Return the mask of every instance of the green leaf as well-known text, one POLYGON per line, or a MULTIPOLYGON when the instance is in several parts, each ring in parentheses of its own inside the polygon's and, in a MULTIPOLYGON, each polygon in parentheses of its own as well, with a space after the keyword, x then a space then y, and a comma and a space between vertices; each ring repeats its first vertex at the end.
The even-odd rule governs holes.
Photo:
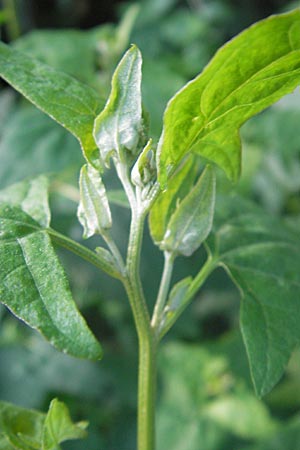
POLYGON ((173 175, 168 184, 168 187, 166 191, 162 191, 159 195, 150 211, 149 222, 150 232, 153 240, 157 245, 163 240, 169 220, 176 208, 177 203, 183 199, 189 192, 195 180, 197 169, 194 158, 190 156, 184 163, 173 175))
POLYGON ((0 208, 0 299, 14 314, 33 328, 41 332, 57 349, 78 357, 94 359, 100 359, 102 351, 99 344, 89 329, 76 307, 71 295, 66 277, 52 246, 51 241, 46 231, 32 218, 19 208, 2 204, 0 208))
POLYGON ((49 183, 47 177, 41 176, 37 178, 20 182, 10 186, 7 188, 0 191, 0 204, 3 203, 21 207, 20 208, 38 222, 43 227, 48 227, 50 224, 50 220, 51 216, 48 201, 48 189, 49 183))
POLYGON ((41 63, 11 48, 3 43, 0 43, 0 75, 17 90, 40 109, 62 125, 78 138, 82 147, 84 153, 87 160, 93 159, 92 155, 96 147, 92 134, 94 120, 101 109, 103 103, 99 95, 94 90, 78 81, 66 74, 41 63))
POLYGON ((156 165, 154 155, 152 148, 153 147, 152 138, 148 142, 140 154, 131 171, 131 180, 133 184, 142 188, 146 187, 149 189, 155 180, 156 178, 156 165))
POLYGON ((0 402, 0 436, 7 441, 7 448, 5 445, 2 449, 27 450, 41 450, 43 424, 45 419, 45 415, 37 411, 27 409, 4 402, 0 402))
POLYGON ((299 240, 295 233, 277 220, 262 214, 245 213, 241 211, 239 215, 235 217, 220 227, 215 236, 214 252, 218 255, 220 262, 235 282, 241 291, 242 296, 241 317, 241 328, 249 360, 252 377, 256 391, 260 395, 266 394, 278 381, 282 375, 290 356, 296 345, 300 344, 300 334, 299 323, 300 319, 299 306, 300 290, 299 271, 300 267, 299 240))
POLYGON ((51 403, 47 415, 38 411, 27 409, 4 402, 0 402, 0 450, 60 450, 59 444, 67 440, 84 438, 86 435, 85 429, 88 423, 82 422, 75 424, 71 421, 68 409, 64 404, 55 399, 51 403))
POLYGON ((211 166, 207 166, 196 184, 187 196, 179 204, 169 221, 163 240, 159 247, 167 251, 181 254, 185 256, 190 256, 201 244, 205 240, 209 234, 212 226, 215 202, 215 175, 214 170, 211 166))
POLYGON ((104 109, 95 120, 94 133, 95 140, 100 151, 100 158, 107 166, 111 156, 117 156, 122 162, 126 161, 126 155, 130 154, 135 155, 143 133, 142 107, 141 104, 141 72, 142 58, 140 52, 136 46, 132 46, 126 53, 115 70, 112 80, 112 89, 108 100, 104 109))
MULTIPOLYGON (((60 172, 64 170, 70 170, 70 167, 74 166, 76 170, 82 165, 82 157, 79 145, 74 136, 34 106, 27 102, 23 105, 17 104, 7 116, 1 119, 3 127, 1 131, 0 146, 0 156, 1 160, 0 171, 0 186, 8 185, 25 178, 29 176, 36 176, 42 173, 60 172)), ((8 107, 0 104, 1 111, 7 111, 8 107)))
POLYGON ((56 399, 54 399, 51 403, 45 420, 42 441, 42 450, 55 450, 61 442, 72 439, 80 439, 86 437, 86 431, 87 423, 85 422, 74 424, 71 419, 67 407, 56 399))
POLYGON ((91 165, 84 165, 81 170, 80 177, 80 202, 78 208, 78 218, 84 229, 84 238, 88 238, 96 234, 102 234, 104 230, 111 228, 112 224, 112 218, 105 188, 100 175, 98 171, 94 169, 91 165))
POLYGON ((276 101, 286 94, 292 92, 300 82, 300 12, 298 9, 289 13, 270 17, 255 24, 230 41, 218 51, 211 61, 199 76, 189 83, 171 99, 165 112, 163 133, 160 140, 158 154, 159 180, 164 187, 169 173, 187 153, 194 152, 214 162, 222 168, 230 179, 235 180, 239 177, 241 162, 241 149, 239 129, 244 122, 276 101))

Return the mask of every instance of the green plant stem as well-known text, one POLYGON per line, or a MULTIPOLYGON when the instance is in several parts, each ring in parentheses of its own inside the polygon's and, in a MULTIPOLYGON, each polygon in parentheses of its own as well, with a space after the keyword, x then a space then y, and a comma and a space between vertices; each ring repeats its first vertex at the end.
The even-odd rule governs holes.
POLYGON ((10 41, 12 41, 16 39, 20 36, 21 33, 18 21, 15 0, 4 0, 4 7, 7 12, 8 19, 7 24, 7 33, 10 41))
POLYGON ((51 228, 50 227, 47 231, 54 242, 67 249, 71 251, 105 272, 109 275, 113 277, 118 279, 123 280, 122 274, 115 269, 106 261, 101 258, 93 251, 62 234, 56 231, 51 228))
POLYGON ((138 450, 155 450, 155 416, 156 370, 156 342, 154 338, 154 334, 150 324, 150 318, 142 287, 141 283, 139 270, 140 266, 140 260, 145 214, 139 214, 136 210, 132 210, 132 216, 126 266, 127 272, 127 279, 125 286, 133 314, 138 336, 139 348, 138 390, 138 425, 137 446, 138 450))
POLYGON ((160 330, 159 339, 161 339, 169 330, 177 320, 185 309, 190 303, 197 292, 204 283, 208 277, 212 272, 218 265, 218 261, 210 256, 209 256, 207 260, 198 273, 194 279, 192 280, 188 290, 184 297, 181 301, 180 306, 168 320, 164 326, 160 330))
POLYGON ((174 254, 166 251, 164 254, 164 267, 159 289, 155 306, 152 318, 151 324, 153 328, 157 329, 160 325, 163 311, 169 290, 173 269, 174 261, 175 257, 174 254))
POLYGON ((123 259, 121 254, 115 242, 112 238, 109 232, 106 229, 105 233, 103 230, 102 236, 108 247, 116 262, 118 267, 119 267, 121 273, 125 276, 126 271, 123 259))

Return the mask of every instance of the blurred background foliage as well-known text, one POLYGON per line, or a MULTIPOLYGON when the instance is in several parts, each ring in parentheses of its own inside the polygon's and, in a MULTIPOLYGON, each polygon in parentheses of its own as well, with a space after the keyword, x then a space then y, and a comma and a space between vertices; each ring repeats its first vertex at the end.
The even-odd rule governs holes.
MULTIPOLYGON (((276 0, 145 0, 140 2, 85 0, 3 0, 1 6, 2 39, 24 52, 66 72, 94 87, 103 98, 107 96, 114 67, 126 48, 134 41, 143 52, 143 88, 145 108, 149 113, 151 134, 157 139, 161 131, 163 111, 169 98, 186 82, 199 73, 219 46, 250 24, 270 14, 287 10, 299 3, 276 0)), ((280 384, 264 399, 255 398, 245 352, 238 327, 239 293, 222 270, 218 270, 208 281, 191 306, 165 339, 159 358, 158 420, 158 450, 300 450, 300 352, 296 350, 280 384)), ((114 282, 74 256, 59 250, 76 300, 95 333, 103 343, 105 354, 103 361, 96 363, 81 361, 58 353, 34 333, 8 314, 4 308, 0 310, 0 398, 26 407, 46 409, 50 399, 56 396, 67 403, 75 420, 88 419, 90 423, 88 440, 63 444, 65 450, 131 450, 135 448, 136 354, 137 343, 131 316, 123 290, 118 283, 114 282)), ((53 214, 53 226, 81 241, 82 231, 76 219, 78 172, 83 160, 77 141, 63 129, 2 83, 0 94, 0 188, 27 177, 46 172, 51 179, 51 202, 53 214)), ((299 132, 300 110, 300 92, 295 92, 243 126, 243 175, 237 186, 233 186, 219 173, 219 191, 226 195, 233 191, 298 228, 300 223, 300 137, 299 132)), ((145 235, 142 275, 150 305, 154 298, 162 265, 160 254, 145 235)), ((129 218, 128 210, 116 204, 112 207, 115 237, 121 248, 125 249, 129 218)), ((181 258, 178 262, 174 279, 194 273, 204 255, 200 250, 189 261, 181 258)), ((118 189, 118 183, 110 171, 106 176, 107 186, 118 189)), ((91 238, 86 245, 97 245, 97 239, 91 238)))

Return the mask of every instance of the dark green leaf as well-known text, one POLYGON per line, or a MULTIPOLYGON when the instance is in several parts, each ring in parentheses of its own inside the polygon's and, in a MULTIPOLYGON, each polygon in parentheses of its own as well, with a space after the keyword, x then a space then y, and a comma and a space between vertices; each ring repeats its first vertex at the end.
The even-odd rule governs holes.
POLYGON ((132 46, 126 53, 117 67, 112 79, 112 89, 107 103, 104 109, 95 120, 94 137, 100 151, 101 160, 107 165, 111 156, 116 155, 122 161, 126 161, 126 151, 135 155, 143 130, 141 98, 141 72, 142 58, 140 52, 136 46, 132 46))
POLYGON ((181 254, 185 256, 190 256, 201 244, 207 237, 211 229, 213 220, 215 201, 215 175, 213 167, 207 166, 196 184, 186 197, 179 204, 169 221, 163 240, 160 245, 162 249, 167 251, 181 254))
POLYGON ((241 319, 241 327, 249 359, 252 376, 256 391, 260 395, 266 394, 281 377, 292 351, 300 342, 300 283, 299 279, 300 259, 299 249, 300 241, 294 232, 284 226, 276 219, 262 215, 242 213, 218 229, 215 239, 215 253, 219 255, 219 260, 239 287, 242 294, 241 319))
POLYGON ((190 151, 194 152, 217 163, 226 173, 230 179, 236 180, 239 176, 241 163, 239 129, 244 122, 279 99, 284 95, 294 90, 300 81, 300 12, 298 9, 292 12, 268 18, 247 29, 220 49, 212 60, 200 75, 188 84, 171 99, 164 116, 164 129, 159 146, 159 177, 161 184, 165 185, 169 171, 190 151))
MULTIPOLYGON (((82 157, 78 143, 75 138, 66 130, 35 107, 26 102, 26 106, 17 105, 9 115, 3 121, 4 127, 1 132, 0 147, 0 156, 1 160, 0 171, 0 186, 8 185, 25 178, 29 176, 36 176, 42 173, 60 172, 73 166, 77 169, 82 165, 82 157)), ((8 107, 0 104, 1 110, 7 111, 8 107)))
POLYGON ((51 402, 44 424, 42 442, 42 450, 55 450, 61 442, 72 439, 80 439, 86 437, 86 432, 87 422, 82 422, 75 424, 72 422, 67 407, 56 399, 51 402))
POLYGON ((92 154, 96 147, 92 134, 94 120, 101 109, 103 103, 96 91, 74 79, 70 76, 54 69, 14 50, 3 43, 0 43, 0 75, 18 91, 39 108, 67 129, 79 139, 85 155, 88 160, 92 159, 92 154))
POLYGON ((160 193, 153 206, 150 211, 149 220, 149 225, 152 238, 157 245, 163 240, 169 220, 176 208, 177 203, 183 199, 188 193, 194 182, 197 171, 195 161, 193 157, 189 157, 185 162, 175 173, 169 182, 167 190, 160 193))
POLYGON ((48 227, 50 224, 50 220, 51 216, 48 201, 48 180, 44 175, 37 178, 20 182, 10 186, 7 188, 0 191, 0 203, 4 203, 20 207, 25 212, 38 222, 43 227, 48 227))
POLYGON ((17 316, 33 328, 39 330, 56 348, 74 356, 93 359, 99 359, 101 355, 101 347, 94 337, 74 304, 65 275, 52 246, 50 239, 47 233, 38 223, 19 208, 2 205, 0 209, 0 293, 1 301, 17 316))
POLYGON ((80 202, 78 208, 78 217, 80 222, 84 228, 84 237, 88 238, 96 234, 101 234, 105 230, 111 228, 112 224, 112 218, 105 188, 99 172, 90 165, 84 165, 81 170, 80 177, 80 202))

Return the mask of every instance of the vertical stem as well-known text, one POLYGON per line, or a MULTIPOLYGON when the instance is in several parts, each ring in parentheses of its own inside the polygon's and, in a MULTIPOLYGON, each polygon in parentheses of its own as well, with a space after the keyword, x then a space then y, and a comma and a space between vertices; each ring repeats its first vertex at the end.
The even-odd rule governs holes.
POLYGON ((7 31, 10 42, 18 38, 21 34, 17 16, 16 5, 15 0, 4 0, 4 7, 6 10, 8 14, 7 31))
POLYGON ((138 385, 138 427, 137 446, 138 450, 155 450, 155 416, 156 384, 157 371, 156 368, 156 344, 153 338, 142 340, 139 341, 139 362, 138 385))

